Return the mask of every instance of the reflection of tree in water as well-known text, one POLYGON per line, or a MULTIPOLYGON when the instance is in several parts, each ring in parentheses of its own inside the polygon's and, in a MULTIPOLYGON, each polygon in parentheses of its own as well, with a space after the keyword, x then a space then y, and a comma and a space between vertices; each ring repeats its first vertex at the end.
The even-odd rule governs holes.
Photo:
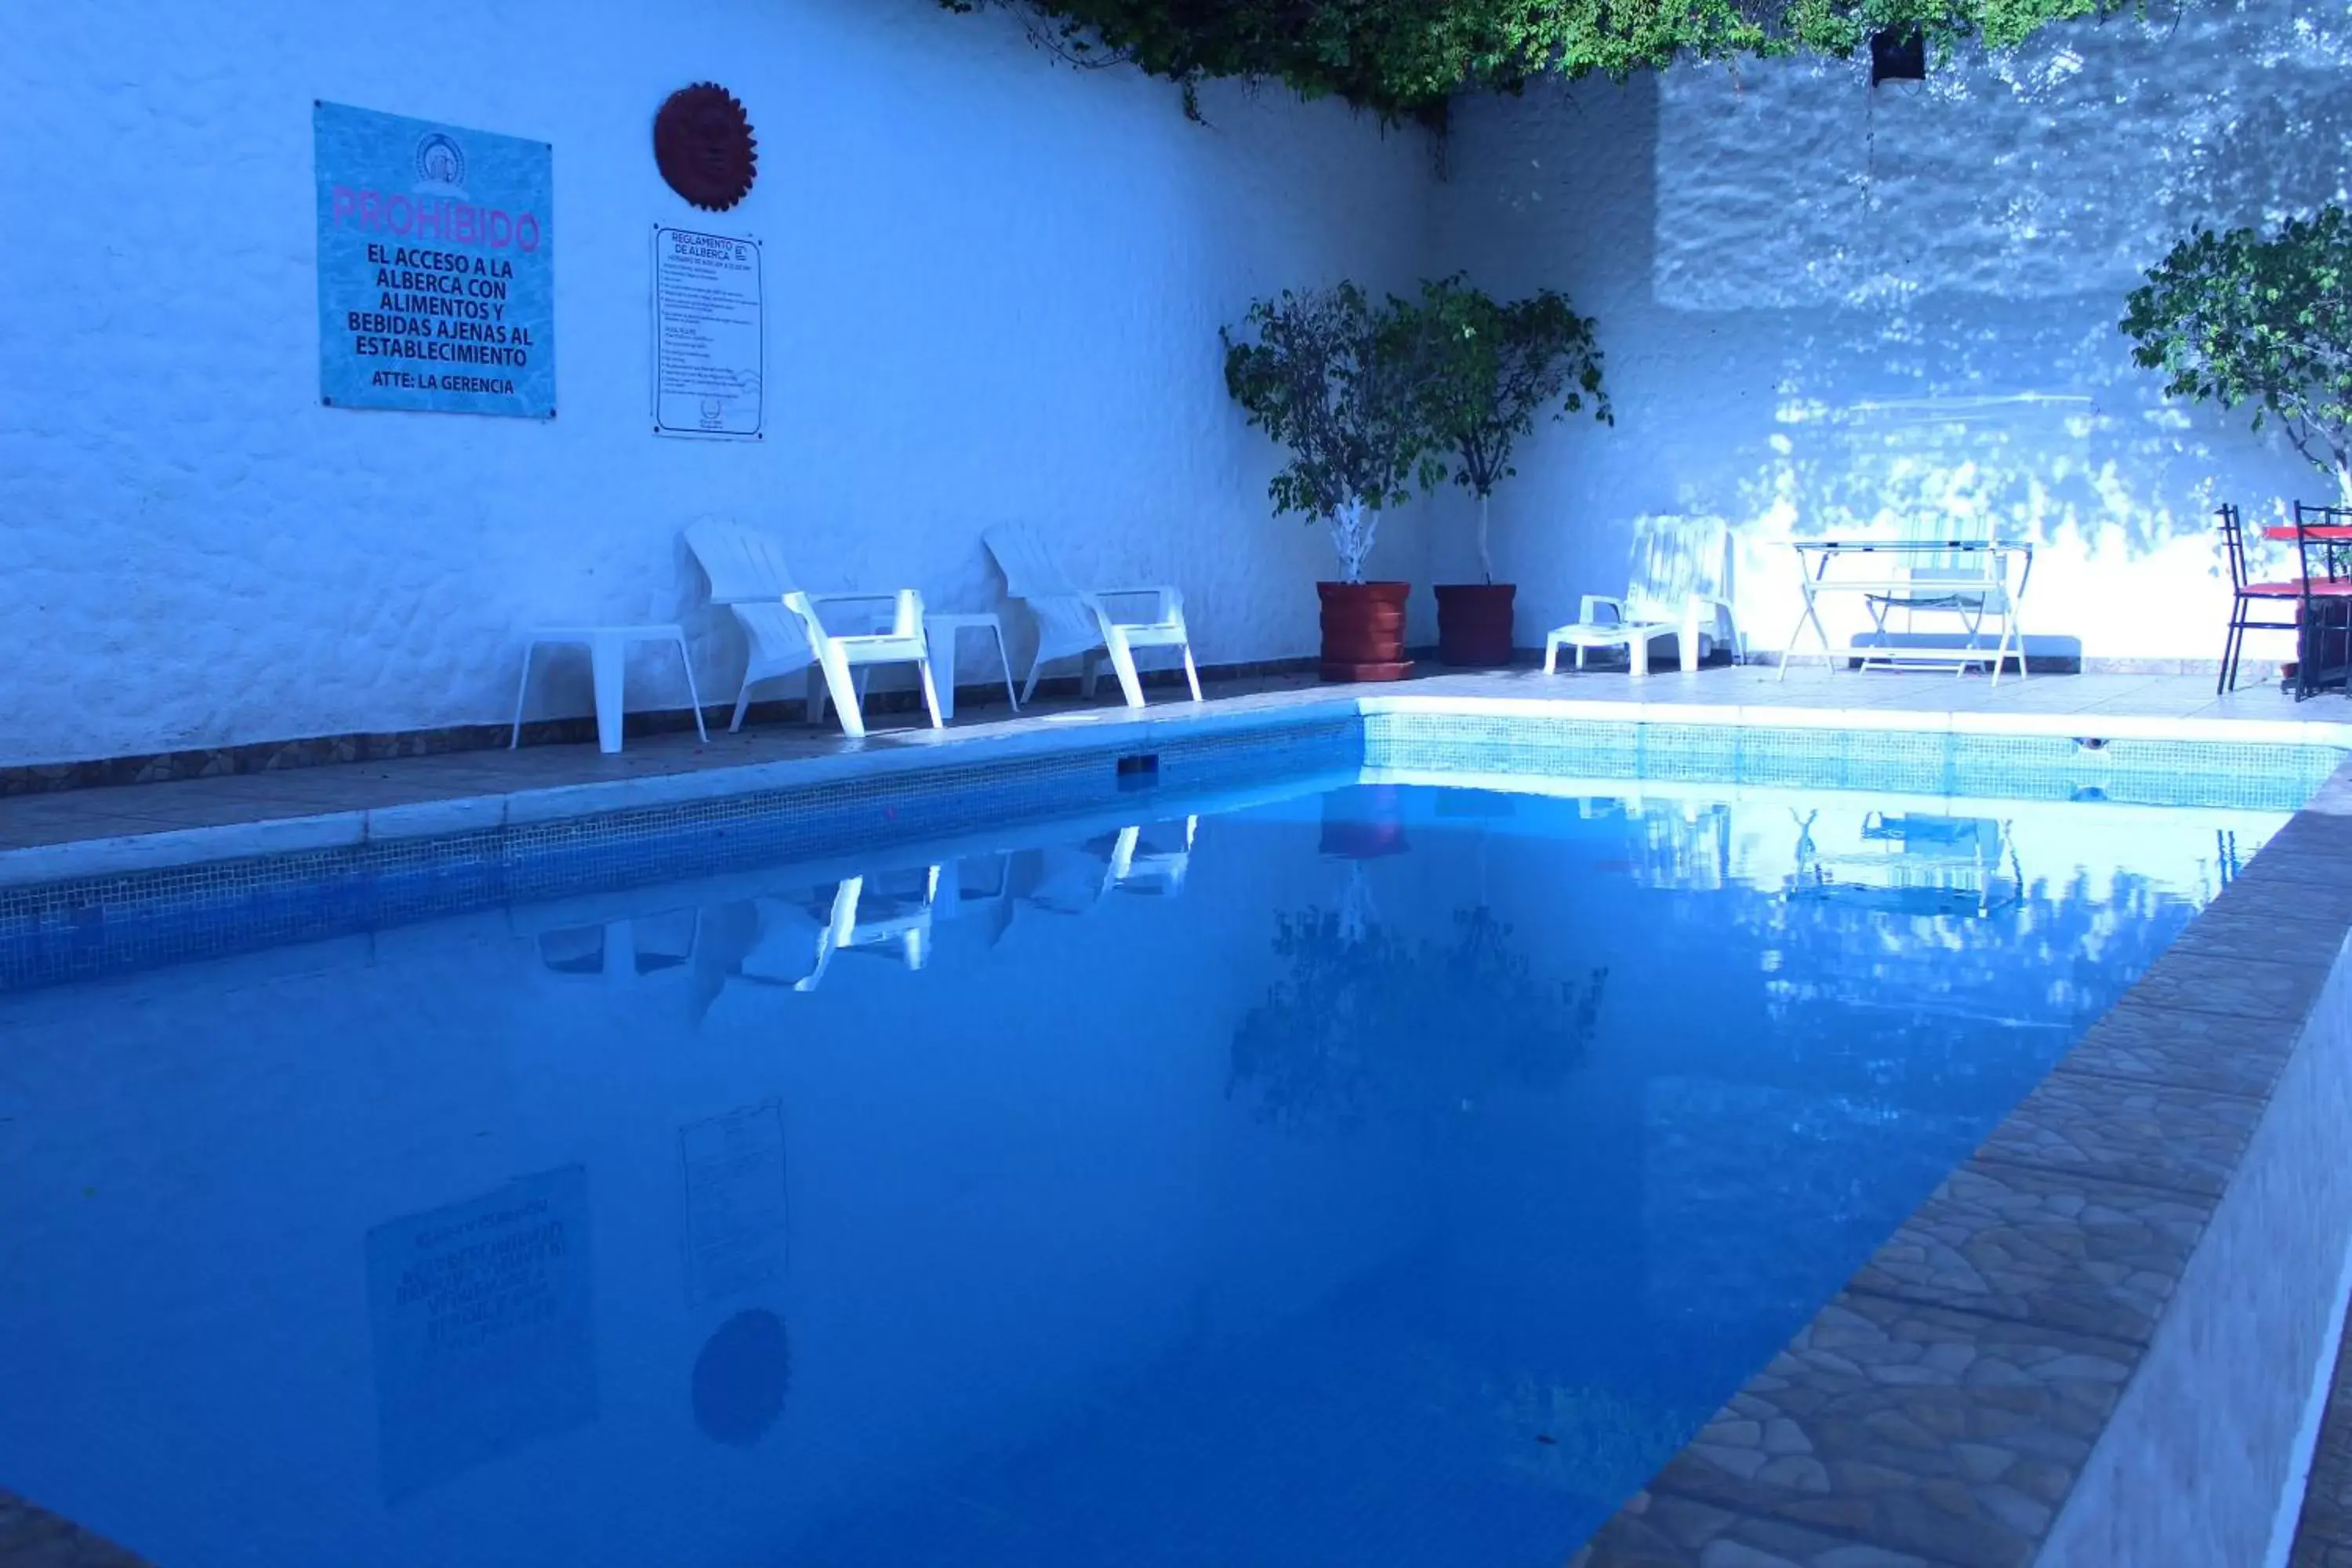
MULTIPOLYGON (((1657 1320, 1706 1333, 1732 1362, 1761 1363, 2053 1067, 2088 1022, 2116 1002, 2192 915, 2196 901, 2134 874, 2021 877, 2012 839, 1996 820, 1966 816, 1905 817, 1894 841, 1883 835, 1892 820, 1854 812, 1832 833, 1812 827, 1832 856, 1814 858, 1801 839, 1793 874, 1696 892, 1657 876, 1639 922, 1710 961, 1691 969, 1727 1044, 1682 1055, 1643 1085, 1643 1295, 1657 1320)), ((1655 843, 1634 810, 1622 840, 1635 858, 1655 843)))
MULTIPOLYGON (((1876 864, 1897 875, 1895 887, 1840 883, 1808 872, 1810 837, 1798 818, 1800 877, 1765 889, 1694 864, 1681 806, 1653 802, 1626 810, 1622 837, 1634 876, 1670 903, 1657 923, 1696 934, 1711 928, 1743 940, 1718 944, 1726 955, 1745 949, 1768 1020, 1788 1061, 1819 1087, 1937 1111, 2006 1110, 2091 1021, 2114 1005, 2193 916, 2199 900, 2121 869, 2102 889, 2079 869, 2059 883, 2019 870, 2005 828, 1989 818, 1909 818, 1956 831, 1979 829, 2001 848, 1981 865, 1895 853, 1876 864), (1936 882, 1949 871, 1948 896, 1938 897, 1936 882)), ((1844 855, 1836 863, 1847 876, 1865 861, 1844 855)))
POLYGON ((1511 942, 1512 931, 1483 906, 1455 911, 1452 942, 1410 938, 1386 923, 1317 908, 1278 916, 1275 950, 1291 967, 1244 1020, 1232 1044, 1228 1092, 1249 1091, 1269 1121, 1350 1131, 1382 1114, 1410 1117, 1452 1110, 1496 1089, 1555 1084, 1580 1059, 1592 1033, 1607 971, 1596 968, 1583 982, 1541 982, 1511 942))
POLYGON ((2081 871, 2058 888, 2044 879, 2023 885, 2015 902, 1979 917, 1955 913, 1899 915, 1839 899, 1744 900, 1743 920, 1762 943, 1769 1014, 1806 1041, 1844 1040, 1857 1050, 1872 1080, 1889 1089, 1930 1092, 1943 1076, 1973 1077, 1981 1066, 1981 1031, 2041 1026, 2063 1032, 2053 1049, 2117 1001, 2194 914, 2191 904, 2136 874, 2118 871, 2102 897, 2081 871), (1832 1013, 1844 1021, 1835 1032, 1816 1026, 1832 1013))

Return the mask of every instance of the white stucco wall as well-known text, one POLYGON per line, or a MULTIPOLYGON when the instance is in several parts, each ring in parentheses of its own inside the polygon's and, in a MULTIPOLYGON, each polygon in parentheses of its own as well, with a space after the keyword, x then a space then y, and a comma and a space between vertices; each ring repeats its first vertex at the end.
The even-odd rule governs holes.
MULTIPOLYGON (((1644 511, 1719 512, 1740 531, 1738 603, 1753 644, 1777 651, 1795 620, 1794 567, 1785 542, 1935 510, 1978 512, 2039 545, 2029 624, 2048 651, 2120 658, 2216 658, 2227 602, 2209 514, 2223 499, 2268 521, 2290 497, 2327 500, 2333 486, 2242 418, 2168 405, 2115 325, 2140 274, 2193 226, 2259 223, 2344 195, 2352 164, 2352 16, 2340 0, 2253 0, 2165 9, 2153 22, 2059 27, 2004 60, 1971 56, 1931 66, 1928 81, 1868 86, 1866 65, 1802 61, 1707 67, 1466 103, 1457 115, 1438 217, 1445 257, 1500 293, 1558 286, 1599 319, 1618 425, 1544 428, 1496 501, 1498 573, 1521 584, 1520 641, 1574 616, 1577 594, 1622 589, 1633 518, 1644 511)), ((1473 567, 1466 530, 1445 529, 1436 570, 1461 576, 1473 567)))
MULTIPOLYGON (((1173 88, 1123 71, 1079 73, 1050 64, 1005 16, 951 16, 929 0, 689 0, 648 9, 503 0, 420 35, 375 8, 288 0, 148 0, 111 6, 10 6, 0 68, 0 193, 16 233, 0 257, 0 764, 505 719, 529 624, 687 612, 701 587, 675 535, 698 512, 730 513, 777 531, 812 589, 922 588, 937 608, 985 608, 1002 591, 978 535, 992 521, 1025 518, 1062 542, 1084 576, 1181 584, 1204 661, 1288 657, 1310 649, 1328 545, 1264 501, 1275 454, 1224 395, 1216 332, 1256 295, 1343 276, 1401 289, 1421 269, 1434 166, 1427 140, 1278 92, 1210 91, 1206 128, 1184 121, 1173 88), (315 98, 552 142, 559 416, 554 422, 329 410, 320 407, 310 110, 315 98), (656 439, 648 420, 648 228, 658 220, 762 238, 768 294, 769 437, 759 447, 656 439), (662 184, 650 154, 650 116, 671 89, 713 78, 744 100, 761 142, 759 184, 734 212, 699 216, 662 184)), ((695 619, 707 698, 731 697, 740 656, 732 628, 695 619)), ((684 703, 675 669, 650 657, 632 669, 631 706, 684 703)), ((1415 532, 1402 526, 1375 566, 1420 577, 1415 532)), ((586 711, 585 675, 551 684, 546 710, 586 711)))
MULTIPOLYGON (((1427 140, 1276 91, 1211 90, 1208 128, 1185 122, 1166 83, 1053 66, 1005 16, 949 16, 928 0, 695 0, 639 17, 517 0, 470 15, 463 47, 393 48, 361 7, 147 3, 16 16, 0 67, 0 188, 21 240, 0 249, 0 765, 504 719, 524 626, 545 619, 688 617, 709 699, 730 696, 740 645, 706 611, 676 530, 705 511, 773 528, 814 588, 920 587, 940 609, 1000 603, 978 531, 1019 517, 1056 536, 1084 576, 1181 583, 1206 662, 1308 654, 1328 546, 1264 499, 1276 455, 1224 396, 1214 331, 1261 293, 1349 276, 1383 289, 1458 265, 1501 294, 1556 285, 1601 319, 1619 424, 1545 427, 1496 500, 1498 570, 1521 584, 1520 641, 1571 616, 1578 593, 1622 587, 1631 520, 1646 510, 1721 510, 1741 528, 1740 610, 1754 644, 1777 648, 1795 612, 1787 541, 1937 508, 1986 512, 2039 542, 2032 624, 2049 652, 2210 660, 2224 604, 2207 513, 2232 498, 2257 521, 2324 482, 2240 418, 2166 405, 2113 325, 2139 271, 2195 222, 2254 222, 2346 194, 2352 54, 2345 0, 2267 0, 2050 33, 2009 60, 1939 63, 1927 83, 1869 88, 1859 65, 1746 62, 1463 103, 1439 184, 1427 140), (550 141, 555 148, 558 421, 343 412, 319 407, 310 102, 319 98, 550 141), (648 431, 647 230, 654 221, 697 223, 766 241, 772 434, 758 447, 658 440, 648 431), (736 212, 701 219, 661 183, 648 153, 650 112, 671 89, 709 77, 743 97, 761 140, 761 180, 736 212)), ((1474 571, 1466 507, 1452 497, 1392 521, 1372 570, 1425 584, 1474 571)), ((633 668, 632 705, 676 705, 683 685, 650 654, 633 668)), ((583 673, 549 679, 535 710, 585 711, 583 673)))

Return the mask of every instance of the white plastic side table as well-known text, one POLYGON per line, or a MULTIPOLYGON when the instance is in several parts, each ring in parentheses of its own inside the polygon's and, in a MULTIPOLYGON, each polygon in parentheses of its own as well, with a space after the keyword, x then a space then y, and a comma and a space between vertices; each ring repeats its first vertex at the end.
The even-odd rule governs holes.
POLYGON ((929 657, 933 668, 942 721, 950 720, 954 716, 958 634, 969 630, 984 629, 992 635, 1003 668, 1008 699, 1015 714, 1020 709, 998 615, 992 613, 925 615, 924 624, 929 657))
POLYGON ((532 661, 541 646, 583 645, 590 653, 600 752, 610 754, 622 751, 624 672, 627 647, 634 642, 662 642, 677 647, 684 666, 698 737, 709 742, 684 632, 676 623, 630 626, 541 627, 532 631, 527 649, 510 738, 510 750, 518 746, 532 661))

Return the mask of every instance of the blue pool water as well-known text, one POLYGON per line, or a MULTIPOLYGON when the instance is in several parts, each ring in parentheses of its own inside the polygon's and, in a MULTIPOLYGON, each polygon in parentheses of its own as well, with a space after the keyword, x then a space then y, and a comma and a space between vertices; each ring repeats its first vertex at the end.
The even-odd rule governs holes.
POLYGON ((1557 1564, 1794 1331, 2139 973, 2284 815, 1633 785, 1615 797, 1308 784, 1059 826, 534 905, 0 998, 0 1482, 174 1568, 841 1565, 1557 1564))

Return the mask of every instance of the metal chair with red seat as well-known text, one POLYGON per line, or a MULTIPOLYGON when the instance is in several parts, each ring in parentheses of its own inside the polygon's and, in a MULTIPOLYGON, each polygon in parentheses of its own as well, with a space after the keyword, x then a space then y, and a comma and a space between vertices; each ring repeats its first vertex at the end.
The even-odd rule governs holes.
POLYGON ((2305 585, 2301 580, 2250 582, 2241 513, 2235 504, 2224 504, 2217 510, 2233 592, 2233 599, 2216 695, 2235 689, 2245 632, 2257 629, 2295 631, 2301 624, 2299 617, 2278 623, 2253 618, 2262 604, 2294 604, 2299 610, 2305 585))
POLYGON ((2295 697, 2298 703, 2326 685, 2342 688, 2352 672, 2352 576, 2344 573, 2343 552, 2352 542, 2352 507, 2293 502, 2293 532, 2302 575, 2296 585, 2299 603, 2295 697), (2318 570, 2313 569, 2316 551, 2318 570))

